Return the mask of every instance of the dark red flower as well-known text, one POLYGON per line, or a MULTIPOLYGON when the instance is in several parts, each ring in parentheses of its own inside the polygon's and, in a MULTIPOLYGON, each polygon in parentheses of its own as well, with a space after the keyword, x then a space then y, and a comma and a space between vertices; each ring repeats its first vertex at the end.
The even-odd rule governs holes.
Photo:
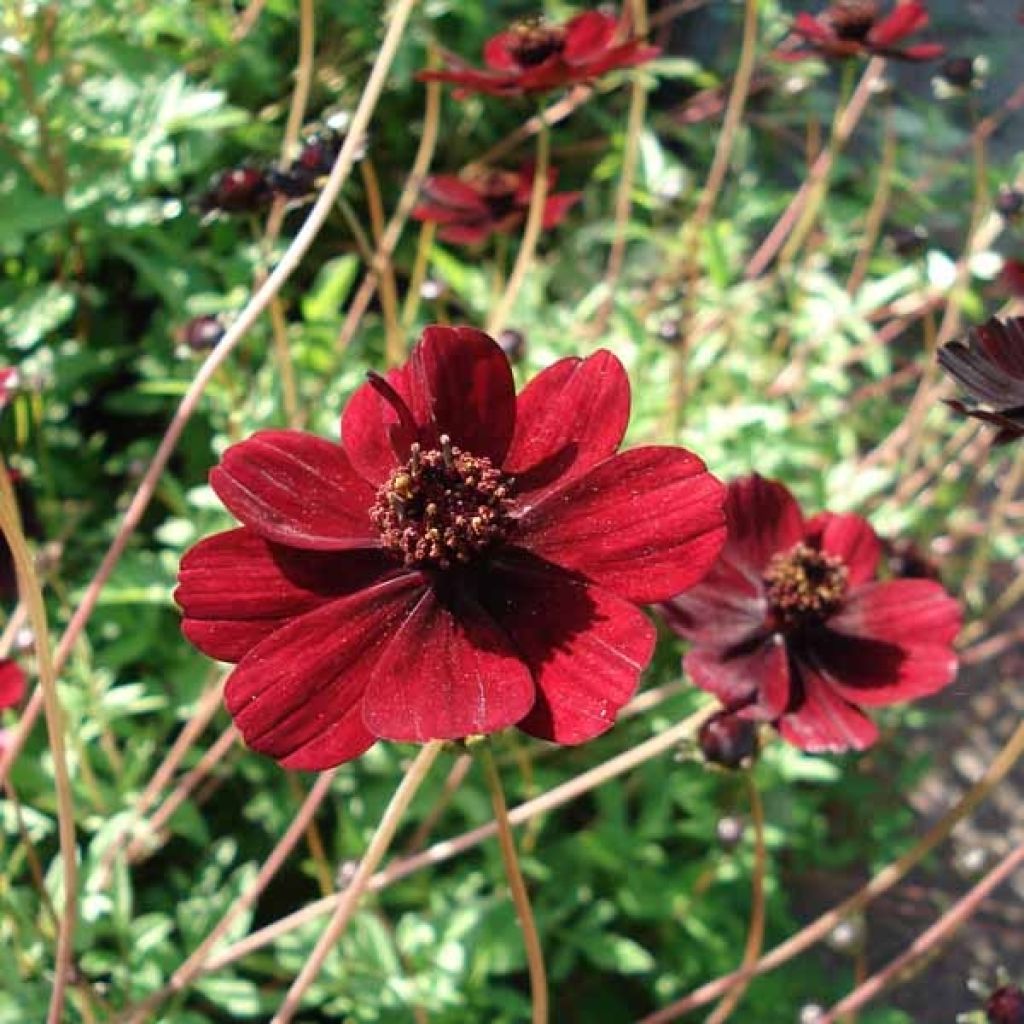
POLYGON ((26 690, 26 681, 23 671, 17 663, 9 659, 0 659, 0 711, 17 706, 23 698, 26 690))
POLYGON ((406 365, 359 387, 343 411, 340 444, 298 431, 266 430, 228 449, 209 480, 242 527, 203 540, 183 558, 176 598, 184 611, 184 634, 207 655, 238 664, 226 686, 226 705, 248 744, 291 768, 323 769, 358 756, 379 738, 419 742, 489 733, 514 725, 535 736, 561 743, 581 743, 610 729, 652 653, 656 631, 635 605, 661 600, 696 583, 712 564, 724 540, 723 489, 694 454, 674 447, 641 447, 617 454, 629 415, 629 384, 621 364, 609 352, 561 360, 535 378, 517 398, 508 361, 491 337, 470 328, 429 327, 406 365))
POLYGON ((989 1024, 1024 1024, 1024 991, 1014 985, 1005 985, 994 991, 987 1000, 985 1006, 986 1013, 989 1024))
POLYGON ((193 352, 205 352, 214 348, 224 335, 225 327, 220 317, 211 313, 194 317, 185 323, 179 331, 179 335, 183 343, 193 352))
POLYGON ((805 12, 797 15, 792 28, 792 35, 775 54, 783 59, 797 60, 815 56, 830 58, 843 58, 859 56, 880 56, 916 61, 937 59, 945 53, 945 47, 938 44, 917 44, 906 47, 898 46, 902 41, 929 24, 929 15, 925 4, 914 0, 899 2, 883 18, 878 0, 838 0, 817 16, 805 12))
POLYGON ((971 404, 949 399, 948 404, 966 415, 994 424, 1000 428, 994 441, 999 445, 1024 435, 1024 316, 1001 321, 993 317, 982 325, 969 329, 966 342, 954 341, 942 347, 938 354, 939 364, 969 393, 971 404))
POLYGON ((865 749, 877 739, 876 727, 860 708, 904 702, 936 692, 952 681, 958 664, 952 645, 960 625, 960 609, 939 584, 925 580, 874 581, 882 547, 870 525, 858 515, 824 513, 806 521, 795 499, 784 486, 755 475, 730 484, 726 501, 728 539, 718 561, 701 584, 664 606, 672 628, 694 644, 683 664, 696 685, 716 695, 728 709, 751 719, 772 721, 786 740, 809 752, 865 749))
POLYGON ((456 95, 474 92, 503 96, 533 94, 591 81, 612 70, 635 66, 656 57, 661 50, 638 39, 625 39, 625 33, 616 17, 595 11, 578 14, 564 24, 552 24, 540 17, 523 20, 487 41, 483 54, 485 69, 474 68, 449 55, 447 70, 423 71, 418 76, 420 80, 449 82, 460 87, 456 95))
MULTIPOLYGON (((442 175, 427 178, 422 187, 423 201, 412 212, 415 219, 440 225, 438 236, 441 240, 457 244, 479 244, 494 234, 512 232, 525 221, 529 207, 535 172, 531 166, 518 171, 481 169, 462 177, 442 175)), ((581 196, 580 192, 551 194, 557 181, 557 171, 552 168, 548 174, 548 194, 544 205, 543 228, 551 228, 560 224, 581 196)))
POLYGON ((257 213, 267 208, 273 199, 273 192, 267 179, 266 171, 252 166, 241 166, 218 173, 211 180, 206 191, 198 200, 199 209, 205 212, 242 213, 257 213))

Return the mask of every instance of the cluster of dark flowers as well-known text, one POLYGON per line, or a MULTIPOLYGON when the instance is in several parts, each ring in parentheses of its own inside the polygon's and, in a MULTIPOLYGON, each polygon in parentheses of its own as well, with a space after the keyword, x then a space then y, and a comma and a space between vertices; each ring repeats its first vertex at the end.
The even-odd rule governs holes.
MULTIPOLYGON (((629 418, 630 388, 623 365, 609 352, 560 360, 516 395, 508 357, 496 340, 471 327, 428 327, 404 367, 370 376, 343 410, 340 444, 294 430, 263 431, 229 449, 210 476, 211 486, 241 526, 198 543, 182 561, 178 591, 185 635, 207 655, 238 664, 226 686, 226 704, 247 743, 291 768, 324 769, 356 757, 379 739, 402 741, 455 740, 514 727, 551 742, 577 745, 610 729, 654 652, 655 630, 637 606, 654 605, 690 647, 684 666, 693 683, 717 697, 724 708, 701 732, 709 758, 737 766, 756 754, 758 725, 769 724, 794 746, 814 752, 864 750, 879 736, 865 710, 932 695, 954 679, 960 610, 930 569, 881 578, 886 550, 866 519, 824 511, 807 519, 785 485, 754 475, 723 486, 695 455, 681 448, 650 446, 619 452, 629 418)), ((559 26, 532 18, 488 40, 481 70, 450 56, 444 69, 419 76, 496 97, 514 97, 585 83, 612 69, 634 66, 658 54, 609 14, 588 11, 559 26)), ((531 165, 512 171, 476 166, 426 180, 415 217, 438 224, 441 240, 473 245, 524 224, 535 179, 531 165)), ((817 17, 798 16, 785 55, 845 58, 880 54, 924 61, 944 52, 938 44, 899 45, 928 22, 923 4, 904 2, 883 17, 878 3, 842 0, 817 17)), ((579 193, 548 194, 541 218, 555 226, 579 199, 579 193)))

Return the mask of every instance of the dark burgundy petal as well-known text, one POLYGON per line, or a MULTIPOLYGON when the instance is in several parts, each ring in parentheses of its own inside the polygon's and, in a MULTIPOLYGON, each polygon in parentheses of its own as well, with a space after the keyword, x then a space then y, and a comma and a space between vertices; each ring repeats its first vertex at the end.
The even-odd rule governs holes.
POLYGON ((414 349, 405 370, 411 409, 421 427, 421 442, 435 448, 439 435, 448 434, 455 445, 478 456, 486 456, 496 465, 501 465, 512 439, 516 414, 514 381, 507 357, 495 341, 482 331, 466 327, 431 326, 425 329, 421 340, 414 349))
POLYGON ((369 484, 354 470, 341 445, 299 431, 267 430, 229 448, 210 475, 210 484, 230 511, 243 523, 267 539, 293 547, 318 550, 336 550, 378 547, 381 539, 368 514, 375 496, 369 484))
POLYGON ((969 335, 974 347, 986 356, 1000 369, 1011 376, 1024 380, 1024 317, 1009 318, 1004 323, 993 317, 986 322, 971 329, 969 335))
POLYGON ((376 737, 364 724, 362 703, 365 690, 383 647, 424 591, 424 580, 412 573, 396 580, 386 581, 327 604, 286 624, 251 651, 228 678, 224 702, 249 747, 278 759, 285 767, 322 771, 357 756, 371 746, 376 737))
POLYGON ((897 42, 928 24, 929 16, 926 7, 916 0, 909 0, 909 2, 898 2, 889 15, 876 24, 868 34, 868 42, 873 45, 885 47, 897 42))
POLYGON ((181 561, 178 586, 174 596, 184 614, 182 630, 193 644, 208 655, 222 661, 237 662, 255 646, 289 620, 314 609, 335 598, 367 586, 379 578, 395 571, 393 564, 381 551, 308 552, 267 542, 251 530, 244 528, 208 537, 190 549, 181 561))
POLYGON ((883 54, 911 61, 930 61, 943 56, 946 52, 946 46, 939 44, 918 44, 883 54))
POLYGON ((828 625, 831 630, 857 637, 865 637, 895 644, 924 642, 943 645, 952 645, 960 629, 962 613, 957 602, 949 596, 940 584, 930 580, 908 579, 865 584, 854 589, 847 597, 841 610, 829 619, 828 625))
POLYGON ((476 92, 499 96, 517 95, 522 91, 519 82, 519 76, 493 72, 489 72, 468 68, 461 68, 456 70, 422 71, 416 74, 417 80, 425 82, 437 81, 456 85, 460 87, 455 93, 456 98, 467 93, 476 92))
POLYGON ((557 193, 547 198, 544 207, 542 226, 546 229, 553 228, 563 221, 572 207, 582 198, 582 192, 557 193))
POLYGON ((469 223, 478 223, 491 219, 486 215, 433 203, 421 203, 414 208, 411 214, 412 218, 418 221, 445 225, 469 223))
POLYGON ((423 194, 433 203, 467 213, 486 215, 488 209, 478 190, 462 179, 452 175, 440 175, 427 178, 422 187, 423 194))
MULTIPOLYGON (((346 404, 341 418, 341 443, 354 469, 375 488, 386 481, 399 463, 407 458, 409 445, 415 439, 401 423, 399 414, 374 383, 369 381, 356 389, 346 404)), ((404 402, 409 400, 405 369, 389 370, 384 379, 404 402)))
POLYGON ((515 433, 503 468, 515 477, 517 499, 526 507, 535 503, 554 486, 559 486, 614 454, 622 440, 628 423, 630 407, 630 387, 624 368, 614 355, 602 350, 585 359, 573 357, 560 360, 533 378, 518 397, 515 433))
POLYGON ((780 483, 753 475, 730 482, 725 505, 729 534, 724 554, 736 565, 748 567, 758 577, 774 554, 787 551, 802 540, 805 534, 804 520, 799 505, 787 488, 780 483))
POLYGON ((487 734, 512 726, 527 714, 535 700, 535 687, 529 671, 503 631, 469 593, 453 586, 442 598, 434 589, 423 591, 397 627, 390 630, 389 643, 374 670, 364 699, 364 719, 369 729, 377 736, 394 740, 423 742, 434 739, 457 739, 478 734, 487 734))
POLYGON ((618 27, 617 19, 597 11, 589 11, 577 15, 568 21, 565 27, 566 35, 563 57, 568 63, 578 63, 588 61, 599 55, 611 45, 618 27))
POLYGON ((851 750, 862 750, 871 746, 879 737, 875 724, 858 709, 846 701, 808 668, 800 665, 800 674, 803 686, 803 700, 799 706, 782 717, 778 723, 779 732, 785 740, 805 751, 816 753, 839 753, 851 750))
POLYGON ((514 54, 515 35, 511 32, 504 32, 496 35, 487 40, 484 47, 483 54, 484 63, 494 71, 503 72, 517 72, 522 68, 514 54))
POLYGON ((852 586, 871 581, 875 578, 882 551, 881 543, 871 525, 863 518, 854 514, 823 513, 809 520, 807 527, 808 536, 818 540, 823 551, 841 558, 848 568, 848 583, 852 586))
POLYGON ((536 685, 536 702, 527 716, 518 723, 520 729, 534 736, 557 743, 576 744, 590 740, 611 728, 621 707, 633 696, 639 679, 653 652, 656 635, 651 622, 632 604, 563 570, 513 551, 505 554, 492 566, 497 578, 486 590, 488 610, 509 638, 531 671, 536 685))
POLYGON ((24 696, 26 688, 26 680, 23 670, 15 661, 3 658, 0 662, 0 710, 13 707, 20 703, 24 696))
POLYGON ((554 563, 582 573, 621 596, 642 603, 668 599, 698 582, 712 565, 724 542, 723 487, 696 456, 680 448, 642 447, 611 457, 548 495, 519 521, 517 544, 554 563))
POLYGON ((684 657, 684 670, 698 687, 713 694, 728 708, 750 704, 744 713, 766 720, 773 720, 783 713, 790 700, 790 681, 787 650, 784 641, 778 635, 770 634, 745 644, 726 649, 697 646, 684 657))
POLYGON ((486 241, 497 228, 492 220, 483 223, 473 224, 450 224, 441 228, 438 233, 439 240, 457 245, 478 245, 486 241))
POLYGON ((820 21, 807 12, 801 12, 796 16, 791 30, 805 40, 816 42, 827 42, 835 39, 835 33, 831 27, 820 21))
POLYGON ((694 587, 664 603, 660 606, 670 627, 679 635, 703 645, 724 649, 746 642, 760 631, 766 620, 768 609, 763 587, 758 579, 753 579, 733 565, 724 557, 719 557, 704 579, 694 587))

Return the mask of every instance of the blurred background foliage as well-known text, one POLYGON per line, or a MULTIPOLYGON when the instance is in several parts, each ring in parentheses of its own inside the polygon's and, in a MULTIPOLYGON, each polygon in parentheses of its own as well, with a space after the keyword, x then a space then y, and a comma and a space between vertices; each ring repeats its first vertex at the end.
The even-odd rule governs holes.
MULTIPOLYGON (((809 507, 865 511, 884 535, 918 542, 954 588, 976 558, 1012 565, 1022 551, 1012 528, 989 536, 975 507, 1006 474, 1013 455, 997 451, 978 473, 943 473, 965 439, 940 403, 919 411, 911 443, 872 453, 903 421, 922 376, 930 377, 937 313, 887 343, 876 332, 884 318, 953 287, 967 322, 991 313, 1006 299, 997 282, 1001 258, 1024 252, 1013 224, 956 276, 978 189, 988 202, 1024 165, 1001 131, 979 175, 970 130, 1003 94, 1008 50, 980 25, 977 47, 991 53, 993 90, 938 103, 922 70, 895 68, 836 167, 823 217, 798 261, 752 282, 745 264, 804 176, 808 153, 826 137, 839 89, 838 74, 816 62, 788 66, 769 59, 798 4, 762 3, 762 61, 725 189, 700 239, 698 296, 677 280, 655 293, 653 282, 686 259, 683 228, 704 183, 720 127, 720 109, 698 119, 699 102, 728 87, 738 53, 742 3, 703 4, 653 33, 667 50, 637 74, 612 76, 553 133, 560 189, 583 189, 584 201, 548 235, 510 322, 526 338, 520 380, 559 356, 609 346, 627 363, 635 391, 631 440, 678 439, 726 478, 752 470, 784 479, 809 507), (598 334, 616 191, 621 175, 630 80, 650 87, 622 274, 598 334), (890 192, 878 242, 865 252, 862 285, 849 287, 882 177, 890 192), (678 340, 687 315, 695 319, 685 353, 678 340)), ((234 315, 302 222, 309 205, 292 203, 272 252, 262 244, 265 213, 205 216, 198 203, 212 176, 235 166, 265 167, 278 158, 297 58, 296 4, 269 0, 244 33, 246 6, 221 0, 11 0, 0 16, 0 362, 17 367, 25 386, 0 421, 4 457, 25 476, 39 510, 54 624, 66 623, 199 361, 181 332, 196 315, 234 315)), ((229 522, 204 480, 227 443, 287 419, 267 318, 217 373, 63 677, 85 885, 69 1020, 102 1021, 160 986, 233 902, 286 827, 310 784, 235 746, 133 863, 103 880, 102 856, 218 670, 181 640, 170 591, 183 549, 229 522)), ((743 779, 709 770, 685 748, 524 828, 522 844, 561 1022, 628 1021, 739 963, 749 916, 752 849, 743 779)), ((404 880, 368 903, 321 973, 306 1020, 512 1022, 527 1017, 526 968, 495 845, 404 880)), ((769 824, 768 944, 792 932, 802 877, 812 870, 861 875, 898 855, 914 837, 914 816, 902 797, 929 767, 907 739, 955 713, 917 710, 885 712, 886 740, 862 758, 811 758, 772 744, 756 770, 769 824)), ((369 231, 366 175, 357 175, 281 298, 304 426, 335 437, 339 410, 367 369, 384 365, 384 323, 374 304, 347 348, 336 341, 363 262, 347 211, 369 231)), ((53 925, 33 886, 29 836, 54 889, 56 840, 50 757, 39 728, 11 772, 20 803, 0 802, 0 1023, 43 1020, 50 986, 53 925)), ((423 0, 395 65, 366 147, 388 211, 393 208, 419 141, 425 89, 413 79, 432 43, 473 59, 506 21, 536 11, 535 3, 423 0)), ((340 772, 311 839, 232 934, 235 939, 323 894, 370 835, 410 750, 381 745, 340 772)), ((267 1019, 319 933, 309 924, 172 1000, 157 1019, 175 1024, 267 1019)), ((386 3, 318 3, 309 131, 355 103, 380 41, 386 3)), ((699 704, 685 688, 582 750, 545 750, 514 737, 498 740, 513 799, 536 795, 673 723, 699 704)), ((411 301, 408 341, 429 321, 484 323, 509 254, 433 245, 426 284, 411 301)), ((454 173, 520 126, 533 105, 445 95, 434 170, 454 173)), ((854 958, 826 973, 813 955, 755 982, 737 1019, 792 1024, 805 1003, 829 1001, 851 986, 854 958)), ((488 802, 474 770, 430 834, 441 839, 488 820, 488 802)), ((659 687, 679 679, 679 642, 666 634, 644 685, 659 687)), ((400 299, 405 302, 421 230, 410 223, 393 258, 400 299)), ((443 784, 441 771, 420 796, 399 844, 414 834, 443 784)), ((222 711, 184 762, 192 768, 228 722, 222 711)), ((911 1018, 884 1008, 862 1016, 862 1024, 894 1024, 911 1018)), ((984 609, 984 587, 965 594, 974 615, 984 609)), ((936 39, 963 14, 937 17, 936 39)), ((509 155, 508 167, 531 158, 529 144, 509 155)), ((546 13, 563 18, 574 8, 552 1, 546 13)))

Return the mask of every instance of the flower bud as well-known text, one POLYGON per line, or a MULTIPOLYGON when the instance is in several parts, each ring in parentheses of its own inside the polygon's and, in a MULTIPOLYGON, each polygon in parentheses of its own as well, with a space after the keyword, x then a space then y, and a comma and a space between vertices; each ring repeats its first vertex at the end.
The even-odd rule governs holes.
POLYGON ((719 842, 724 849, 731 850, 738 846, 742 839, 745 829, 745 823, 741 818, 734 816, 724 816, 717 821, 716 828, 716 835, 719 842))
POLYGON ((756 725, 752 722, 741 718, 729 711, 715 713, 698 731, 698 742, 705 759, 709 762, 734 770, 753 760, 757 753, 758 746, 756 725))
POLYGON ((995 990, 986 1001, 985 1008, 989 1024, 1024 1024, 1024 990, 1014 985, 1005 985, 995 990))
POLYGON ((205 352, 215 347, 225 333, 223 324, 218 316, 208 314, 194 317, 181 328, 180 335, 182 341, 192 352, 205 352))
POLYGON ((1007 220, 1018 216, 1024 208, 1024 194, 1012 186, 1002 185, 995 201, 996 210, 1007 220))

